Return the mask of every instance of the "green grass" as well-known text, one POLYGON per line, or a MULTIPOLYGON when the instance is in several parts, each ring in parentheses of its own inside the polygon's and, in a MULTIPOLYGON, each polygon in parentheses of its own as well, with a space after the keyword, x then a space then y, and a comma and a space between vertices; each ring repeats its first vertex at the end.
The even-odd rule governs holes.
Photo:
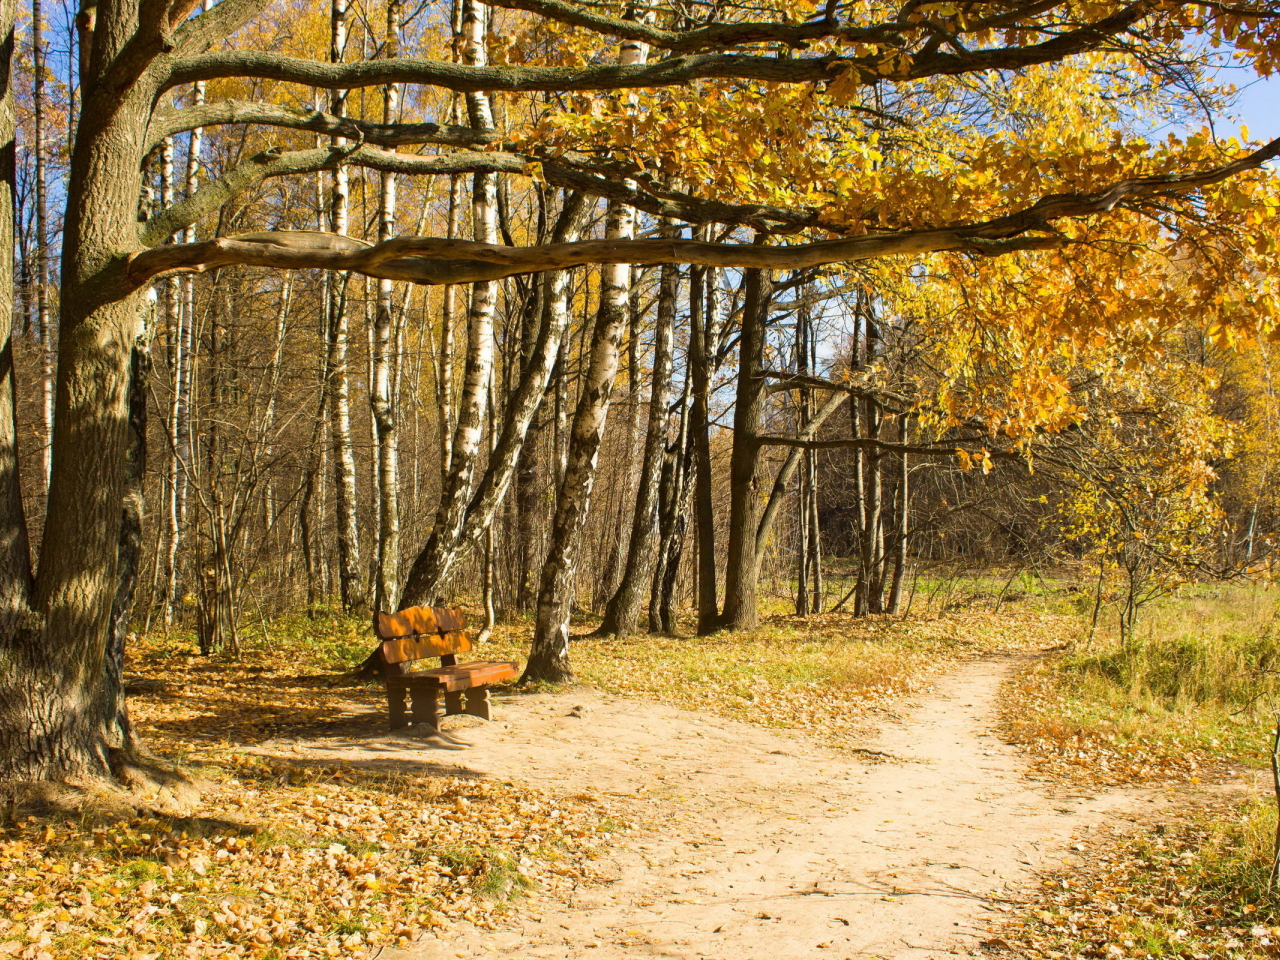
POLYGON ((1046 878, 1035 910, 1004 933, 1030 956, 1110 956, 1109 947, 1119 947, 1125 956, 1234 958, 1274 956, 1280 930, 1280 896, 1267 888, 1276 827, 1275 799, 1256 797, 1206 810, 1094 851, 1085 869, 1046 878))
POLYGON ((475 895, 497 903, 508 903, 526 896, 534 887, 533 881, 523 873, 511 857, 499 850, 459 844, 449 844, 420 851, 423 857, 435 860, 452 872, 454 876, 468 878, 470 888, 475 895))
MULTIPOLYGON (((1081 768, 1092 766, 1100 750, 1115 750, 1140 756, 1126 768, 1140 772, 1146 760, 1196 760, 1182 764, 1183 773, 1191 774, 1204 759, 1257 765, 1264 761, 1280 693, 1280 591, 1260 585, 1198 585, 1153 606, 1138 636, 1124 646, 1105 638, 1071 648, 1056 659, 1035 665, 1015 686, 1005 712, 1017 738, 1044 752, 1077 753, 1081 768)), ((1146 774, 1158 775, 1158 765, 1147 764, 1146 774)))

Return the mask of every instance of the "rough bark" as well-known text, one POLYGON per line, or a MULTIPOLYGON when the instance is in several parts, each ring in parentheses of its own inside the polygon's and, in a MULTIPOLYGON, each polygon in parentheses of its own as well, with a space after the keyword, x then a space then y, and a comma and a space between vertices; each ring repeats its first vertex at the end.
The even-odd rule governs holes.
POLYGON ((761 445, 759 439, 764 396, 764 380, 761 374, 767 322, 771 299, 771 280, 765 271, 751 270, 744 275, 746 288, 739 345, 739 357, 730 476, 730 512, 724 607, 719 626, 735 630, 752 630, 757 624, 756 591, 760 554, 757 549, 760 490, 759 453, 761 445))
MULTIPOLYGON (((400 521, 398 465, 398 445, 393 388, 400 359, 395 349, 393 289, 392 280, 380 279, 372 334, 373 342, 372 360, 373 374, 370 396, 377 448, 378 535, 373 593, 374 610, 395 611, 398 607, 400 538, 400 521)), ((385 170, 381 176, 379 198, 379 240, 389 239, 395 232, 396 204, 396 174, 385 170)), ((388 0, 386 12, 386 56, 398 56, 400 37, 400 5, 398 0, 388 0)), ((383 117, 385 123, 394 123, 398 117, 400 92, 396 85, 389 85, 384 91, 383 117)))
POLYGON ((598 633, 626 638, 637 631, 647 589, 653 580, 658 532, 659 493, 668 426, 673 364, 674 328, 678 295, 679 271, 673 264, 662 268, 654 338, 655 342, 646 433, 641 456, 641 469, 624 570, 619 586, 609 601, 598 633))
MULTIPOLYGON (((571 431, 567 467, 558 493, 548 552, 541 574, 534 638, 522 682, 561 682, 573 677, 569 659, 569 623, 575 591, 577 556, 594 486, 597 460, 619 361, 619 342, 628 317, 629 268, 615 269, 602 279, 601 301, 593 329, 589 362, 571 431)), ((628 236, 634 228, 634 211, 623 205, 610 205, 605 234, 614 237, 628 236)))
MULTIPOLYGON (((122 50, 133 35, 129 12, 110 8, 95 21, 82 20, 83 108, 77 130, 68 184, 61 278, 59 355, 50 482, 39 575, 31 595, 31 614, 16 632, 5 634, 5 671, 9 680, 0 721, 0 779, 57 779, 110 773, 103 730, 105 658, 113 603, 116 595, 129 414, 128 400, 132 349, 138 329, 140 295, 119 293, 124 255, 137 249, 140 149, 156 87, 146 76, 123 88, 103 81, 122 61, 122 50)), ((4 537, 7 560, 14 558, 13 529, 4 537)), ((12 28, 3 31, 6 59, 12 56, 12 28)), ((17 581, 25 579, 16 560, 9 567, 17 581)), ((3 151, 6 168, 12 159, 12 146, 3 151)), ((20 514, 8 511, 5 520, 11 525, 20 514)), ((8 133, 12 107, 3 110, 8 133)), ((8 312, 11 298, 1 297, 8 312)), ((0 219, 9 224, 9 210, 0 219)))

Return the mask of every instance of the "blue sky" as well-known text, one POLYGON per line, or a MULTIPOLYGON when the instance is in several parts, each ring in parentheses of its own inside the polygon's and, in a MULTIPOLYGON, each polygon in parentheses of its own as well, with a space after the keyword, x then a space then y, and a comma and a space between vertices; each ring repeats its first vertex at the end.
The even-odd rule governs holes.
POLYGON ((1246 124, 1253 139, 1265 141, 1280 137, 1280 77, 1273 77, 1257 80, 1245 87, 1244 77, 1235 82, 1243 88, 1235 113, 1239 114, 1240 121, 1246 124))

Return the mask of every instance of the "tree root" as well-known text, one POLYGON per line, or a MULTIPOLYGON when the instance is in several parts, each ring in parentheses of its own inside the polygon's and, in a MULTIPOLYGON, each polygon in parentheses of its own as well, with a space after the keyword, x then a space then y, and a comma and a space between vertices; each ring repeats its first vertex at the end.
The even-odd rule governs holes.
POLYGON ((153 758, 121 750, 112 750, 110 757, 112 777, 89 777, 63 780, 12 782, 0 787, 0 818, 11 823, 25 816, 66 816, 100 818, 128 816, 143 814, 166 818, 188 817, 200 802, 202 794, 213 787, 153 758))

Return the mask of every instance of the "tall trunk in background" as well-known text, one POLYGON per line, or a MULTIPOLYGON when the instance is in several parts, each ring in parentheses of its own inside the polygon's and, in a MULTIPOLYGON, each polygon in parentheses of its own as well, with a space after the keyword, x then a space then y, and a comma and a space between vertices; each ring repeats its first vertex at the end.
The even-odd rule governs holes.
MULTIPOLYGON (((13 693, 24 689, 23 674, 32 664, 43 667, 29 605, 33 591, 29 543, 20 483, 12 335, 15 298, 12 256, 0 256, 0 747, 10 748, 10 737, 23 737, 21 730, 30 717, 24 706, 36 707, 30 702, 39 691, 29 691, 26 704, 19 704, 13 693)), ((16 0, 0 0, 0 89, 0 249, 14 249, 14 192, 16 176, 15 134, 17 122, 14 90, 11 80, 16 0)))
MULTIPOLYGON (((530 420, 517 462, 514 478, 517 525, 514 547, 516 564, 515 608, 522 612, 531 609, 535 600, 536 578, 541 552, 538 548, 539 506, 540 455, 539 444, 547 403, 546 390, 530 420)), ((536 332, 548 307, 546 282, 537 277, 537 293, 531 308, 525 311, 523 322, 522 368, 527 370, 532 361, 536 332)))
MULTIPOLYGON (((343 274, 333 278, 329 286, 328 374, 331 380, 330 405, 338 563, 339 589, 344 609, 355 612, 365 609, 366 601, 360 557, 357 506, 357 479, 351 431, 349 364, 349 318, 346 306, 349 275, 343 274)), ((349 227, 349 171, 345 165, 338 165, 333 174, 330 202, 330 232, 346 237, 349 227)), ((348 32, 348 0, 333 0, 331 10, 331 63, 343 61, 348 32)), ((335 116, 345 116, 347 91, 335 90, 332 95, 330 109, 335 116)), ((335 147, 345 146, 346 138, 333 137, 335 147)))
MULTIPOLYGON (((165 626, 171 623, 179 589, 177 559, 184 526, 188 479, 181 465, 190 461, 188 415, 188 372, 191 367, 195 316, 194 278, 188 275, 169 283, 178 285, 176 307, 168 317, 170 384, 170 401, 165 423, 168 450, 164 510, 165 529, 162 605, 165 626)), ((198 189, 204 130, 198 127, 189 133, 185 185, 186 196, 191 197, 198 189)), ((205 87, 203 81, 193 85, 192 104, 197 105, 204 103, 205 87)), ((194 243, 197 236, 195 225, 190 225, 183 233, 182 242, 194 243)))
POLYGON ((753 269, 745 271, 745 303, 742 313, 730 480, 730 514, 724 609, 719 625, 734 630, 752 630, 757 624, 757 584, 760 556, 757 546, 759 521, 760 481, 759 462, 761 422, 764 404, 764 380, 761 375, 772 289, 771 280, 767 272, 753 269))
POLYGON ((690 414, 690 429, 696 465, 694 472, 694 507, 697 541, 697 631, 699 635, 706 635, 718 629, 719 621, 714 511, 709 429, 710 384, 714 360, 715 343, 709 336, 706 296, 707 269, 703 268, 691 268, 689 371, 693 386, 692 404, 690 414))
MULTIPOLYGON (((810 530, 809 517, 812 453, 806 450, 804 454, 804 469, 800 472, 797 487, 797 557, 798 561, 795 612, 798 617, 807 617, 810 611, 809 573, 810 569, 810 530)), ((809 358, 809 317, 805 298, 806 290, 803 284, 798 288, 799 303, 796 310, 795 333, 795 349, 796 371, 802 377, 810 375, 809 358)), ((797 410, 797 435, 806 426, 812 413, 812 389, 801 380, 797 410)))
MULTIPOLYGON (((451 471, 452 441, 456 425, 454 407, 453 360, 458 322, 459 286, 450 284, 444 287, 442 298, 442 312, 437 384, 439 414, 438 429, 442 489, 451 471)), ((448 239, 456 239, 459 235, 460 212, 463 199, 463 183, 461 175, 450 175, 450 183, 446 235, 448 239)), ((455 113, 459 113, 456 106, 459 99, 455 96, 455 113)))
MULTIPOLYGON (((374 610, 397 610, 399 583, 400 530, 398 484, 398 444, 393 387, 400 359, 395 349, 393 289, 392 280, 379 279, 373 330, 373 374, 370 396, 377 446, 378 541, 373 593, 374 610)), ((383 171, 380 176, 378 241, 387 240, 395 234, 396 202, 396 178, 392 171, 383 171)), ((387 0, 385 57, 399 56, 401 10, 399 0, 387 0)), ((390 124, 398 121, 400 92, 397 85, 391 84, 384 89, 383 122, 390 124)))
MULTIPOLYGON (((452 442, 456 425, 453 407, 453 359, 458 321, 458 286, 451 284, 444 287, 442 298, 442 314, 437 386, 439 409, 439 433, 441 490, 447 485, 451 470, 452 442)), ((460 212, 463 200, 463 180, 461 175, 451 174, 449 180, 449 194, 446 233, 448 240, 459 237, 460 212)), ((452 0, 451 11, 452 59, 458 63, 462 56, 462 12, 463 0, 452 0)), ((451 97, 450 122, 456 125, 463 124, 463 99, 455 92, 451 97)))
MULTIPOLYGON (((541 574, 534 635, 522 683, 534 681, 560 682, 573 676, 569 660, 569 625, 576 588, 577 556, 589 511, 599 454, 619 360, 619 345, 623 329, 630 319, 631 265, 612 264, 602 267, 600 302, 593 330, 590 356, 572 426, 563 479, 559 488, 547 555, 541 574)), ((635 210, 627 205, 613 200, 606 209, 605 240, 631 240, 635 231, 635 210)), ((646 62, 648 45, 631 39, 622 44, 618 61, 625 67, 646 62)), ((627 19, 638 19, 635 9, 628 9, 627 19)))
MULTIPOLYGON (((483 429, 494 360, 494 322, 497 298, 497 280, 473 283, 469 315, 467 354, 449 462, 434 525, 427 544, 416 559, 404 587, 403 598, 406 603, 432 603, 455 558, 464 528, 484 434, 483 429)), ((496 174, 476 173, 472 180, 473 240, 484 243, 498 244, 496 174)), ((486 66, 487 7, 472 0, 462 0, 463 62, 469 66, 486 66)), ((489 94, 482 92, 466 93, 468 119, 474 129, 487 131, 495 129, 489 94)))
MULTIPOLYGON (((866 585, 864 614, 880 614, 883 610, 883 505, 882 501, 883 479, 883 456, 879 450, 869 447, 860 449, 863 459, 863 527, 861 533, 860 557, 866 585)), ((861 423, 868 439, 878 439, 882 420, 879 404, 869 395, 863 398, 861 423)), ((874 362, 878 346, 878 326, 868 310, 865 320, 865 344, 864 365, 874 362)))
MULTIPOLYGON (((185 371, 187 365, 183 288, 191 282, 189 277, 167 279, 161 284, 160 297, 166 330, 167 356, 170 378, 170 400, 165 423, 168 452, 166 467, 164 497, 164 520, 165 532, 161 603, 166 627, 171 624, 178 592, 176 567, 182 528, 179 499, 179 491, 184 479, 181 464, 182 452, 179 439, 185 371)), ((173 139, 166 138, 161 151, 160 207, 165 209, 175 201, 173 139)))
MULTIPOLYGON (((534 637, 522 682, 559 682, 571 678, 568 628, 575 591, 577 555, 590 505, 599 453, 618 365, 621 334, 628 320, 629 265, 607 265, 602 271, 601 300, 593 330, 588 364, 571 432, 565 475, 558 493, 548 552, 541 574, 534 637)), ((616 201, 609 206, 605 233, 608 240, 630 239, 634 231, 634 210, 616 201)))
MULTIPOLYGON (((893 543, 893 571, 886 613, 898 614, 900 610, 910 531, 909 519, 910 505, 909 470, 908 454, 904 448, 898 455, 899 476, 896 497, 897 503, 895 536, 893 543)), ((909 440, 909 417, 901 414, 898 419, 898 443, 905 447, 909 440)))
MULTIPOLYGON (((321 529, 324 523, 313 521, 312 503, 316 498, 318 480, 322 479, 326 449, 324 441, 329 399, 330 379, 328 372, 328 353, 327 347, 317 361, 317 379, 319 394, 316 413, 312 421, 312 433, 303 478, 298 510, 298 522, 307 583, 307 615, 314 617, 318 611, 319 598, 322 591, 321 529)), ((327 290, 334 278, 326 273, 322 278, 321 300, 322 308, 319 312, 319 343, 327 345, 329 339, 328 328, 329 319, 327 290)), ((319 176, 315 179, 317 230, 322 232, 327 225, 326 206, 323 199, 323 180, 319 176)), ((322 518, 323 511, 317 511, 322 518)))
POLYGON ((691 397, 686 380, 685 394, 681 401, 679 427, 675 440, 664 452, 659 498, 658 547, 652 582, 649 609, 649 630, 653 633, 674 634, 675 591, 683 554, 689 514, 692 473, 696 468, 691 431, 691 397))
POLYGON ((668 425, 673 365, 674 328, 679 290, 679 267, 665 264, 661 269, 647 428, 641 456, 641 469, 624 570, 619 586, 609 601, 598 633, 602 635, 614 634, 624 639, 637 631, 646 590, 652 583, 658 532, 659 497, 668 425))
POLYGON ((630 538, 622 521, 632 500, 637 479, 633 465, 641 422, 640 350, 639 345, 643 316, 639 299, 639 289, 633 277, 631 282, 627 350, 628 391, 627 402, 627 414, 622 459, 624 473, 621 493, 617 500, 617 509, 608 527, 613 537, 603 571, 596 586, 593 606, 597 609, 605 608, 605 619, 609 618, 608 607, 620 581, 619 568, 623 566, 629 549, 630 538))
POLYGON ((52 466, 51 446, 54 399, 55 349, 53 324, 49 301, 49 249, 46 142, 45 87, 46 59, 43 34, 44 25, 41 0, 32 0, 33 90, 35 203, 36 291, 37 331, 40 353, 41 385, 42 463, 42 477, 46 490, 52 466))

